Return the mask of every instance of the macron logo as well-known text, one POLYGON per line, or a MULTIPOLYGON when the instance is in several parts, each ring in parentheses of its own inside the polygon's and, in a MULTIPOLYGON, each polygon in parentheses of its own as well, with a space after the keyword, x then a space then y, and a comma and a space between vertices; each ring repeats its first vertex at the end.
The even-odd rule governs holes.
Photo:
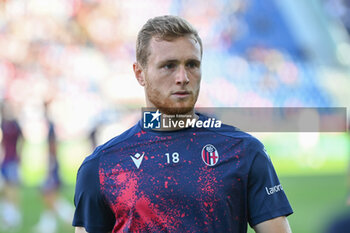
POLYGON ((144 156, 144 152, 142 155, 138 153, 136 153, 133 157, 131 154, 130 158, 131 157, 134 163, 137 168, 138 170, 142 162, 144 156))

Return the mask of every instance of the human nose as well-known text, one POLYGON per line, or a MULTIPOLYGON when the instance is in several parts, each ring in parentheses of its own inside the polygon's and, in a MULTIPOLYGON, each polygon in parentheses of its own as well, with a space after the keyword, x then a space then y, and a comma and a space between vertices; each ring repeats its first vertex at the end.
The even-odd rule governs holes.
POLYGON ((180 66, 176 75, 176 84, 181 85, 190 83, 189 82, 189 80, 187 72, 185 68, 186 67, 180 66))

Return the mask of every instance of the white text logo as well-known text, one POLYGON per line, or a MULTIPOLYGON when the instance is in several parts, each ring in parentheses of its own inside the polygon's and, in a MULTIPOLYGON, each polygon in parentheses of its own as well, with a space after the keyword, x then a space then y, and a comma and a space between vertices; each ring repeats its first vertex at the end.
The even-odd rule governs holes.
POLYGON ((265 189, 268 195, 271 195, 275 193, 283 190, 282 185, 280 184, 269 188, 267 187, 265 187, 265 189))

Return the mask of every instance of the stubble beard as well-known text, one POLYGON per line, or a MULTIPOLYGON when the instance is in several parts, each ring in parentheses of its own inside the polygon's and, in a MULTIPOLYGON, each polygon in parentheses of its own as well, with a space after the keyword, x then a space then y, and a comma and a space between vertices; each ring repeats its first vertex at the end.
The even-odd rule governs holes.
POLYGON ((197 91, 191 95, 189 100, 187 100, 175 102, 171 100, 169 96, 162 96, 161 92, 155 88, 150 84, 149 84, 145 86, 145 90, 147 97, 148 101, 150 102, 158 109, 163 113, 168 115, 185 114, 192 114, 193 112, 194 106, 197 100, 199 92, 199 89, 195 90, 197 91))

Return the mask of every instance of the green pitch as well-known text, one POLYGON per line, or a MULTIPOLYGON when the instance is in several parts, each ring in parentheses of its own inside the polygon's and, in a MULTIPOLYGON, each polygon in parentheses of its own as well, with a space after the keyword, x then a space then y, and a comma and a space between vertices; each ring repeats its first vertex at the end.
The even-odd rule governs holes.
MULTIPOLYGON (((286 192, 290 202, 293 208, 294 212, 288 219, 293 231, 297 233, 322 233, 328 224, 337 216, 346 210, 345 201, 347 192, 346 187, 346 177, 343 175, 317 175, 313 176, 293 176, 281 177, 280 180, 286 192)), ((250 229, 248 232, 253 233, 254 231, 250 229)))
MULTIPOLYGON (((299 233, 321 233, 324 228, 328 223, 332 219, 341 212, 345 210, 344 206, 346 194, 345 175, 315 175, 311 176, 282 176, 280 179, 291 203, 295 213, 288 218, 294 232, 299 233)), ((43 207, 38 190, 32 187, 25 187, 21 189, 21 208, 24 219, 22 227, 17 233, 30 233, 33 226, 38 220, 43 207)), ((72 201, 73 197, 74 187, 65 187, 62 193, 67 199, 72 201)), ((60 222, 60 229, 59 233, 74 233, 73 228, 60 222)), ((248 230, 252 233, 254 231, 248 230)))

